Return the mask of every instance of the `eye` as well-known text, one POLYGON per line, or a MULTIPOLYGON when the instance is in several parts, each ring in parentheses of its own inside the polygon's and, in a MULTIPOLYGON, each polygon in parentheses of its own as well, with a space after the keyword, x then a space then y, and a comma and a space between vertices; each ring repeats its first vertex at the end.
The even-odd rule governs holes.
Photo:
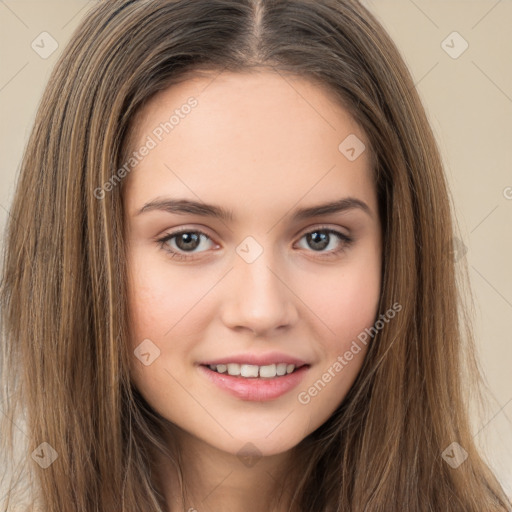
MULTIPOLYGON (((192 256, 188 256, 187 253, 192 254, 204 251, 198 251, 196 250, 204 240, 207 240, 214 244, 208 235, 201 231, 184 229, 167 235, 160 239, 158 241, 162 249, 170 253, 172 257, 181 260, 189 259, 192 256)), ((205 250, 207 250, 212 247, 206 247, 205 250)))
POLYGON ((353 239, 345 234, 333 229, 320 227, 303 235, 301 239, 305 239, 306 243, 314 252, 318 252, 322 254, 322 256, 333 256, 347 249, 353 241, 353 239))
MULTIPOLYGON (((163 250, 169 253, 171 257, 180 260, 193 259, 195 254, 206 251, 215 245, 209 236, 205 233, 199 230, 184 229, 179 231, 168 234, 157 240, 163 250), (210 241, 209 247, 203 247, 203 250, 196 250, 206 241, 210 241)), ((304 234, 300 240, 304 239, 313 252, 317 252, 323 257, 329 257, 334 256, 348 248, 353 242, 352 238, 338 231, 331 228, 320 227, 304 234)))

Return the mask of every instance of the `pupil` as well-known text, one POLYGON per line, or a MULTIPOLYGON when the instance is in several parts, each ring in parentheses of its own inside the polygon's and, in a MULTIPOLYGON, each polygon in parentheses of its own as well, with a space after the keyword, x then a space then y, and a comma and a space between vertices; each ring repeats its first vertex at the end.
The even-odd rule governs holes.
POLYGON ((307 234, 308 242, 313 249, 323 249, 328 246, 329 240, 328 241, 329 236, 327 233, 315 232, 308 235, 307 234))
POLYGON ((182 250, 186 250, 195 249, 198 244, 200 239, 200 235, 193 233, 186 233, 178 235, 176 241, 177 246, 182 250), (181 240, 185 243, 180 243, 181 240))

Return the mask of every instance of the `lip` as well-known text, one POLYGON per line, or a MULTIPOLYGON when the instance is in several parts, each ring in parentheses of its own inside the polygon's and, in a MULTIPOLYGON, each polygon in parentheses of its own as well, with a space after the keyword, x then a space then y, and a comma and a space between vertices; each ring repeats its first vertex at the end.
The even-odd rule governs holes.
MULTIPOLYGON (((221 389, 242 400, 260 402, 274 400, 289 392, 296 387, 302 381, 309 369, 311 365, 305 365, 286 375, 272 378, 248 378, 218 373, 201 364, 198 368, 202 374, 221 389)), ((211 364, 222 364, 220 363, 208 363, 211 364)), ((234 360, 230 362, 238 362, 234 360)))
POLYGON ((280 363, 293 364, 297 367, 309 364, 305 361, 297 358, 280 352, 270 352, 262 354, 249 353, 243 354, 238 354, 213 360, 203 361, 199 364, 207 366, 212 365, 227 364, 231 363, 246 364, 261 366, 280 363))

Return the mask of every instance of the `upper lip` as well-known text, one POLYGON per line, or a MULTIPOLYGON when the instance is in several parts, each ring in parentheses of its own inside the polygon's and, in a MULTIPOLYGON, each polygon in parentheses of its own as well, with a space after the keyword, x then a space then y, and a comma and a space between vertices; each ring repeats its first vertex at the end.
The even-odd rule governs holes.
POLYGON ((303 366, 309 363, 296 357, 286 354, 278 352, 268 352, 270 353, 258 354, 252 353, 238 354, 201 362, 200 365, 215 365, 235 363, 240 364, 247 364, 261 366, 283 363, 289 364, 293 364, 297 367, 303 366))

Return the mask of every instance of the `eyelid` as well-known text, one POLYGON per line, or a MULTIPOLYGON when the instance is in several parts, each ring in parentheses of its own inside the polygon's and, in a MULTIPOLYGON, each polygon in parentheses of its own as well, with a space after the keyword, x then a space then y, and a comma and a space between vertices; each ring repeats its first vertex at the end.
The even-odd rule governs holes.
POLYGON ((326 224, 318 223, 319 224, 314 224, 303 229, 298 232, 296 236, 301 238, 305 235, 317 231, 328 231, 337 233, 348 238, 351 238, 351 235, 343 232, 341 226, 335 226, 326 224))
POLYGON ((156 238, 156 241, 162 244, 164 244, 175 237, 183 233, 194 233, 202 235, 212 242, 214 245, 219 246, 219 245, 214 239, 211 235, 201 228, 183 227, 185 228, 177 228, 176 230, 166 233, 156 238))
POLYGON ((169 228, 169 230, 160 235, 159 235, 154 238, 157 242, 165 238, 169 239, 182 233, 197 233, 203 235, 212 241, 218 245, 217 242, 214 242, 215 237, 211 235, 208 229, 203 227, 185 226, 186 227, 169 228))

